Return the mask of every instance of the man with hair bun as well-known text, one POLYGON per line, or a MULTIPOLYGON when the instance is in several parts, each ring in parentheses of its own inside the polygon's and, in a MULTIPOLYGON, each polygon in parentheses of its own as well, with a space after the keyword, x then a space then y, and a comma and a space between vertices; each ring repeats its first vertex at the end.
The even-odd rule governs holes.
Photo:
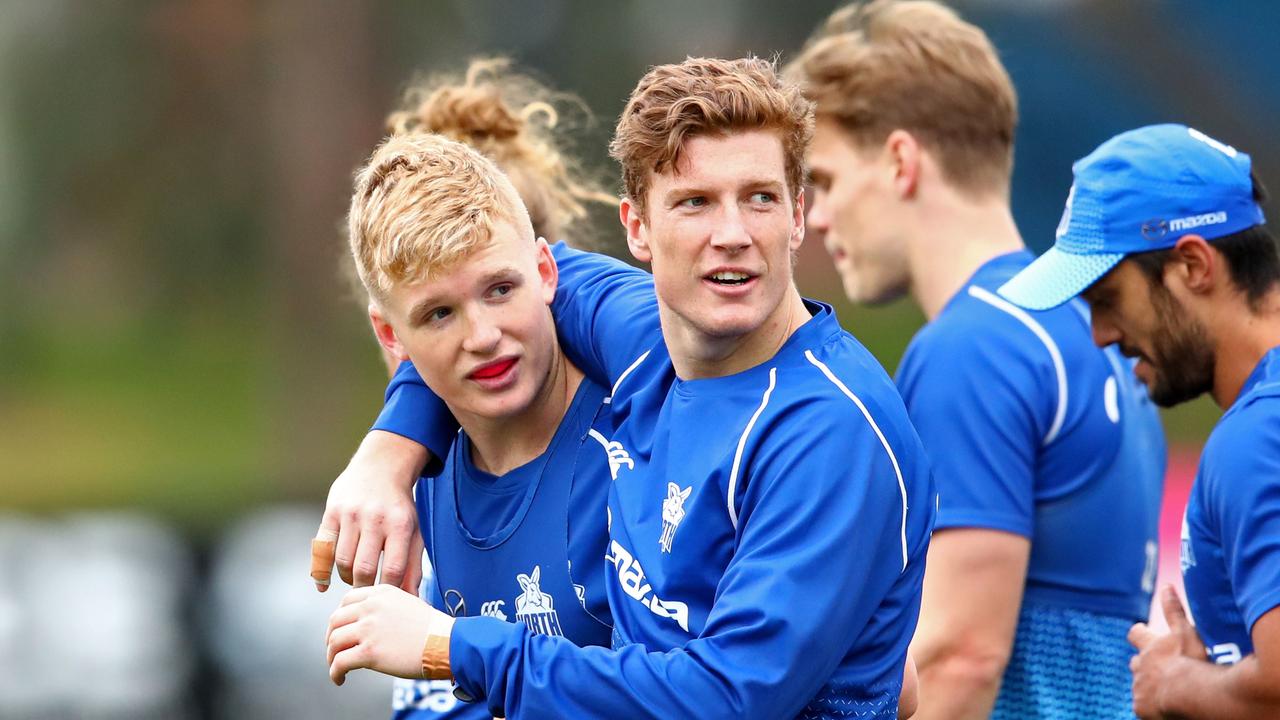
POLYGON ((937 2, 881 0, 840 9, 821 27, 790 68, 816 103, 816 134, 809 158, 814 195, 807 222, 824 240, 851 300, 874 305, 910 293, 929 321, 913 338, 899 366, 897 384, 933 464, 939 499, 937 527, 930 548, 919 624, 912 646, 920 680, 919 718, 1114 718, 1130 716, 1128 627, 1148 616, 1155 576, 1158 520, 1166 450, 1156 411, 1119 350, 1092 346, 1087 307, 1078 301, 1054 310, 1025 312, 997 296, 995 290, 1031 261, 1009 207, 1017 104, 1013 85, 985 33, 937 2))
POLYGON ((869 353, 839 326, 830 307, 800 298, 792 277, 793 255, 803 239, 804 156, 812 128, 812 106, 765 61, 695 59, 654 68, 640 81, 619 121, 611 151, 623 167, 626 192, 620 214, 633 255, 653 266, 654 278, 606 258, 556 247, 560 284, 552 309, 568 355, 589 376, 612 390, 609 406, 617 426, 610 443, 619 463, 610 484, 606 580, 614 626, 613 650, 581 648, 530 627, 479 617, 449 618, 388 585, 352 590, 331 619, 328 642, 333 678, 363 666, 401 676, 453 678, 461 694, 484 702, 491 713, 508 717, 892 718, 897 715, 908 643, 914 626, 935 499, 926 458, 893 385, 869 353), (662 333, 642 332, 632 320, 653 308, 655 293, 662 333))
POLYGON ((1159 601, 1170 631, 1160 634, 1143 623, 1134 624, 1128 637, 1140 653, 1132 659, 1134 713, 1144 719, 1236 720, 1280 718, 1280 255, 1261 208, 1265 196, 1249 155, 1196 129, 1164 123, 1119 134, 1073 165, 1074 180, 1053 248, 998 289, 1005 298, 1028 309, 1052 308, 1082 295, 1091 305, 1094 341, 1101 345, 1116 345, 1138 361, 1136 368, 1157 403, 1168 407, 1208 393, 1224 413, 1205 444, 1183 519, 1180 564, 1193 626, 1173 586, 1162 587, 1159 601))

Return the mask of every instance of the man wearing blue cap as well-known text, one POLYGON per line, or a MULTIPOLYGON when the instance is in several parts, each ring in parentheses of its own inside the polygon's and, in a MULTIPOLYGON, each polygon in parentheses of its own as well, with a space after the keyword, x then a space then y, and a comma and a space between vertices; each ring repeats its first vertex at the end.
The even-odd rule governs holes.
POLYGON ((929 553, 919 624, 911 645, 920 675, 920 720, 1066 720, 1130 717, 1129 627, 1149 616, 1155 577, 1159 509, 1166 453, 1157 411, 1118 350, 1094 348, 1084 303, 1028 314, 995 295, 996 289, 1035 259, 1023 243, 1009 205, 1017 99, 1011 81, 986 35, 938 2, 878 2, 837 10, 793 65, 816 104, 817 124, 809 158, 814 190, 807 226, 824 237, 851 300, 873 304, 910 292, 930 321, 911 341, 895 379, 933 465, 940 510, 929 553))
POLYGON ((1169 407, 1208 392, 1225 413, 1206 443, 1182 525, 1181 568, 1194 626, 1190 624, 1174 589, 1162 588, 1160 600, 1171 631, 1160 635, 1140 622, 1131 629, 1129 639, 1141 652, 1132 660, 1134 708, 1139 717, 1280 718, 1280 464, 1280 258, 1258 203, 1265 198, 1247 155, 1192 128, 1170 124, 1140 128, 1112 138, 1074 166, 1074 182, 1053 248, 998 290, 1008 300, 1030 309, 1052 308, 1080 294, 1091 304, 1094 340, 1099 345, 1117 344, 1125 354, 1138 359, 1136 370, 1156 402, 1169 407))

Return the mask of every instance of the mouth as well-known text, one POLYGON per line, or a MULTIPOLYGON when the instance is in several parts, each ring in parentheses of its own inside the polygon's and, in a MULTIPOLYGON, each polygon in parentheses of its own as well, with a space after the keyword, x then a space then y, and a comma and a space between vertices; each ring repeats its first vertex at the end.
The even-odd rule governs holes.
POLYGON ((719 269, 703 276, 702 280, 720 292, 735 293, 742 291, 754 284, 759 276, 746 270, 738 269, 719 269))
POLYGON ((477 382, 484 386, 495 387, 503 385, 511 376, 519 358, 515 356, 507 356, 478 366, 467 375, 467 379, 477 382))

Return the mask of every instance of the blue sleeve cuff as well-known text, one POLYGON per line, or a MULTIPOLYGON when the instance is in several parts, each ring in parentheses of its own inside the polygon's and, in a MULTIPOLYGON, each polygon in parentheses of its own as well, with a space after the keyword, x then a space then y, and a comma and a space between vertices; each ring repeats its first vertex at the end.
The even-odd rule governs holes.
MULTIPOLYGON (((509 657, 522 641, 522 633, 527 632, 526 625, 504 622, 495 618, 473 616, 456 619, 452 629, 450 639, 450 664, 455 682, 460 690, 478 702, 488 699, 496 675, 499 679, 505 675, 505 667, 510 661, 509 657)), ((490 711, 501 715, 502 708, 490 706, 490 711)))
POLYGON ((371 429, 394 433, 427 447, 433 457, 423 475, 432 476, 439 474, 459 427, 448 408, 421 380, 410 364, 405 362, 387 389, 385 404, 371 429))
POLYGON ((1245 623, 1251 636, 1256 622, 1263 616, 1280 605, 1280 588, 1277 588, 1248 603, 1243 609, 1245 623))
POLYGON ((973 509, 948 510, 940 507, 935 525, 935 531, 953 528, 976 528, 1003 531, 1029 538, 1033 535, 1032 524, 1028 519, 1008 514, 986 512, 973 509))

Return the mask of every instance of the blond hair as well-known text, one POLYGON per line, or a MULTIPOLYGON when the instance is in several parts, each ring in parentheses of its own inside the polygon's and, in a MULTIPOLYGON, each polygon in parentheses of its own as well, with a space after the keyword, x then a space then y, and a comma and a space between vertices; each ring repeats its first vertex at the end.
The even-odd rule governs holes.
POLYGON ((783 144, 787 185, 794 198, 801 192, 806 171, 804 157, 813 133, 812 104, 804 98, 799 88, 779 78, 775 62, 751 57, 737 60, 690 58, 681 63, 653 67, 639 82, 620 117, 609 154, 622 165, 624 192, 644 217, 646 196, 653 173, 665 173, 678 165, 684 142, 694 136, 750 129, 776 130, 783 144))
POLYGON ((385 300, 393 284, 425 279, 446 270, 489 242, 498 224, 508 222, 533 241, 528 216, 513 186, 494 163, 469 147, 437 135, 411 134, 388 137, 357 173, 348 218, 348 234, 352 258, 361 283, 375 300, 385 300))
POLYGON ((839 9, 821 26, 786 72, 801 79, 808 97, 816 101, 818 115, 835 118, 860 147, 879 146, 896 128, 908 131, 939 160, 944 176, 959 188, 977 192, 992 191, 1007 192, 1012 168, 1014 135, 1017 122, 1017 99, 1012 83, 984 31, 960 18, 953 10, 931 0, 876 0, 839 9))
POLYGON ((524 201, 536 233, 552 241, 565 240, 583 244, 577 223, 588 217, 590 205, 617 207, 617 197, 605 191, 600 181, 586 172, 568 153, 568 133, 577 124, 591 123, 591 115, 584 103, 573 95, 553 91, 529 76, 511 72, 509 58, 478 58, 471 61, 463 77, 440 75, 418 81, 406 91, 401 106, 386 118, 386 129, 389 134, 435 133, 471 146, 490 158, 506 173, 524 201))

